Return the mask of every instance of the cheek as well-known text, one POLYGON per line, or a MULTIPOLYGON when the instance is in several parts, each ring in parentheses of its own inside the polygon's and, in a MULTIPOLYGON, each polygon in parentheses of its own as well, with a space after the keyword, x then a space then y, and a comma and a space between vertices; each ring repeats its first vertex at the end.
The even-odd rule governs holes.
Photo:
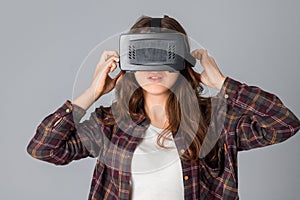
POLYGON ((146 82, 146 78, 145 80, 146 75, 145 72, 139 71, 138 71, 134 73, 134 76, 137 82, 140 86, 144 85, 146 82))
POLYGON ((179 76, 179 73, 175 73, 171 75, 171 80, 170 80, 173 86, 175 84, 179 76))

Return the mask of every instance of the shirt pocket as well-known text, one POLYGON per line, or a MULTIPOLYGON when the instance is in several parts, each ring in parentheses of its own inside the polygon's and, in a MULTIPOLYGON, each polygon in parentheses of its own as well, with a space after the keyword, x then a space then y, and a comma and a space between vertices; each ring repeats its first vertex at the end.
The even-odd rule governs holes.
POLYGON ((212 161, 211 162, 210 157, 205 157, 202 161, 202 169, 204 169, 204 173, 206 177, 206 178, 210 179, 212 178, 214 179, 218 177, 222 176, 223 173, 225 168, 224 169, 225 163, 225 150, 219 147, 217 155, 217 159, 215 159, 212 161))

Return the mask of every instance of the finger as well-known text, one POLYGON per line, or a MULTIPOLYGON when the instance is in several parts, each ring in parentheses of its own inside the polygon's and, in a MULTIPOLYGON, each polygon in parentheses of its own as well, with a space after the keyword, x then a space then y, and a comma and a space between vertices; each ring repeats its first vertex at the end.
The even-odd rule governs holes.
POLYGON ((208 51, 205 49, 197 49, 194 51, 193 52, 196 58, 198 58, 200 61, 201 65, 205 68, 210 64, 210 60, 208 55, 208 51))
POLYGON ((112 60, 116 62, 119 62, 119 58, 120 57, 112 56, 110 57, 104 62, 105 64, 111 62, 112 60))
POLYGON ((105 50, 102 55, 100 59, 102 62, 107 61, 110 57, 114 56, 119 58, 119 55, 117 51, 109 50, 105 50))
POLYGON ((196 55, 199 53, 203 54, 202 53, 206 50, 204 49, 196 49, 192 51, 191 54, 196 55))
POLYGON ((113 56, 119 58, 119 55, 117 51, 109 51, 106 56, 106 60, 107 60, 111 57, 113 56))
POLYGON ((105 68, 109 67, 112 63, 116 63, 119 62, 119 58, 113 56, 112 58, 111 56, 108 60, 103 63, 98 63, 98 68, 105 68))
POLYGON ((95 78, 95 76, 99 76, 105 78, 109 75, 108 74, 115 63, 116 62, 114 58, 113 57, 111 58, 102 65, 98 65, 97 68, 96 72, 94 76, 95 78))
POLYGON ((107 61, 105 63, 104 70, 108 73, 113 71, 114 69, 115 67, 116 69, 117 64, 116 66, 116 62, 118 62, 118 58, 112 57, 107 61))
POLYGON ((110 73, 114 71, 116 71, 114 70, 118 67, 117 66, 116 62, 113 62, 111 68, 110 69, 110 73))
POLYGON ((199 49, 196 49, 192 51, 191 54, 191 55, 197 59, 199 59, 200 60, 197 55, 197 50, 199 49))
POLYGON ((119 62, 119 58, 113 57, 111 57, 111 58, 103 63, 99 62, 96 68, 94 76, 95 76, 101 72, 101 71, 105 71, 110 70, 111 64, 114 63, 119 62))
POLYGON ((207 51, 206 49, 196 49, 192 51, 191 54, 197 59, 201 60, 203 55, 208 52, 207 51))

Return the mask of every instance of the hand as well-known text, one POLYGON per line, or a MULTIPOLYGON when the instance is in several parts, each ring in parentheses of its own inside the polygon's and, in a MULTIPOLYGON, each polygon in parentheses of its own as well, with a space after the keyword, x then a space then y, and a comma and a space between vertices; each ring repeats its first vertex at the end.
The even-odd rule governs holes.
POLYGON ((191 54, 197 59, 201 61, 200 62, 204 70, 199 74, 201 82, 206 85, 213 88, 218 89, 220 90, 225 80, 225 76, 223 76, 218 67, 213 57, 209 56, 207 50, 203 49, 195 49, 197 50, 193 50, 191 54))
POLYGON ((96 68, 94 75, 93 80, 89 88, 89 90, 93 92, 94 96, 94 101, 95 101, 101 96, 109 92, 114 88, 116 84, 120 79, 122 75, 121 71, 116 77, 112 79, 108 74, 113 71, 117 68, 117 64, 115 63, 119 62, 119 55, 117 51, 104 51, 101 56, 97 65, 96 68))

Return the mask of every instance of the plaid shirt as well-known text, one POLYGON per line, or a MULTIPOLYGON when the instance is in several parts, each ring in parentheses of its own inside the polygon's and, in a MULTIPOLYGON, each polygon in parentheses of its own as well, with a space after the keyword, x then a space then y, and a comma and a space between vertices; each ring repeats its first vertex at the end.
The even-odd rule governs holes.
MULTIPOLYGON (((111 112, 111 107, 99 107, 91 114, 90 118, 80 122, 86 111, 68 100, 53 113, 47 116, 38 127, 36 133, 28 145, 27 150, 30 155, 38 159, 59 165, 65 165, 72 161, 88 157, 98 157, 95 167, 88 199, 95 200, 117 199, 126 200, 130 199, 130 185, 131 179, 130 166, 133 152, 142 139, 142 136, 149 124, 148 119, 141 118, 135 121, 125 122, 121 125, 115 126, 106 125, 98 119, 107 120, 115 120, 108 117, 107 112, 111 112)), ((219 94, 220 97, 226 100, 226 118, 219 139, 222 145, 219 151, 221 158, 217 166, 211 167, 201 158, 195 164, 181 158, 185 200, 198 199, 238 199, 237 152, 282 142, 296 133, 300 127, 300 122, 294 114, 274 95, 264 91, 257 87, 246 85, 227 77, 219 94)), ((184 144, 184 134, 178 132, 179 136, 174 139, 179 154, 183 154, 187 148, 184 144)))

